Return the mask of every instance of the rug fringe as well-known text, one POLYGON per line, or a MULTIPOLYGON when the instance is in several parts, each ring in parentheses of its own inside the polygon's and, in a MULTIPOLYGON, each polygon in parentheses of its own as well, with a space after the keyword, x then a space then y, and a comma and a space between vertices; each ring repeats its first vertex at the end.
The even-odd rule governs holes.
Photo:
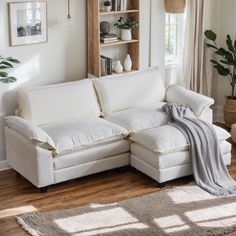
POLYGON ((30 235, 35 236, 40 236, 36 231, 29 226, 28 225, 21 217, 16 217, 16 218, 18 222, 26 232, 28 232, 30 235))

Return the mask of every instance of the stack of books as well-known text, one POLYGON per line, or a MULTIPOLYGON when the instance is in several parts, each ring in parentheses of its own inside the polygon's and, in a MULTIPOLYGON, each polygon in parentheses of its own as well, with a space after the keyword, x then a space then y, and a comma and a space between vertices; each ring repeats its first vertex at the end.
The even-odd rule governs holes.
POLYGON ((124 11, 128 10, 129 0, 112 0, 112 11, 124 11))
POLYGON ((108 34, 101 34, 100 37, 100 41, 103 43, 108 43, 117 42, 118 40, 117 34, 110 33, 108 34))
POLYGON ((101 56, 100 58, 101 62, 101 75, 103 76, 112 75, 112 58, 106 57, 102 55, 101 56))

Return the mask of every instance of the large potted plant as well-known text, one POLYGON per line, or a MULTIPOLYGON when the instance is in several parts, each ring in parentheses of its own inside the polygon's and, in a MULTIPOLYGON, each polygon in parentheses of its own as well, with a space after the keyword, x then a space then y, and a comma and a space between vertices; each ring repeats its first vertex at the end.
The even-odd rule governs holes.
POLYGON ((227 127, 231 128, 231 125, 236 122, 236 99, 235 95, 236 77, 236 40, 233 42, 229 34, 228 36, 227 34, 226 41, 227 48, 219 47, 218 46, 216 42, 217 36, 212 30, 206 30, 204 34, 205 34, 205 37, 210 41, 207 43, 207 47, 212 48, 217 56, 217 58, 215 59, 211 59, 211 61, 213 65, 221 76, 226 77, 228 78, 231 88, 231 94, 230 96, 226 96, 226 103, 224 107, 224 117, 225 123, 227 127))
POLYGON ((121 40, 125 40, 127 41, 132 40, 132 35, 131 30, 137 29, 139 27, 139 23, 134 17, 130 17, 127 19, 121 17, 116 21, 117 22, 113 25, 119 29, 121 29, 121 40))
POLYGON ((5 83, 12 83, 16 81, 16 78, 8 75, 8 73, 4 70, 6 70, 10 69, 14 67, 13 64, 16 63, 21 63, 18 60, 11 57, 4 57, 0 55, 0 82, 5 83))

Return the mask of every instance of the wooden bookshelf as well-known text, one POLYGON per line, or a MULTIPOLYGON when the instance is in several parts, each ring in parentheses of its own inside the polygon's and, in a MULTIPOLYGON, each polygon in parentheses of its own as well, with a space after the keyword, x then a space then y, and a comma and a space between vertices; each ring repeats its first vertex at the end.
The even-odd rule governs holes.
MULTIPOLYGON (((102 19, 102 17, 113 17, 113 16, 117 17, 125 15, 128 17, 132 16, 136 18, 136 19, 140 21, 140 0, 130 0, 132 8, 125 11, 112 11, 108 12, 100 11, 100 0, 87 0, 87 17, 88 39, 88 73, 97 77, 101 77, 101 66, 100 57, 102 52, 105 48, 109 48, 109 50, 113 50, 113 47, 127 47, 127 53, 131 56, 133 64, 132 71, 139 70, 139 28, 132 31, 132 40, 128 41, 124 41, 120 40, 116 42, 110 43, 105 44, 100 42, 100 22, 102 19)), ((124 72, 125 75, 128 72, 124 72)))

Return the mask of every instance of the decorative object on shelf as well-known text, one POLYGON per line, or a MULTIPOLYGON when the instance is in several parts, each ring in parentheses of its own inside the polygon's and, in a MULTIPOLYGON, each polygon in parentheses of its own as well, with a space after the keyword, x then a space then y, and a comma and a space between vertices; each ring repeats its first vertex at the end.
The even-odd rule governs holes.
POLYGON ((9 76, 7 72, 3 71, 4 70, 10 69, 14 67, 13 64, 20 63, 18 60, 11 57, 6 57, 0 56, 0 82, 5 83, 12 83, 16 81, 17 79, 15 77, 9 76))
POLYGON ((131 58, 129 54, 127 54, 127 55, 124 62, 124 70, 128 72, 130 72, 132 69, 132 62, 131 58))
POLYGON ((233 43, 232 39, 231 39, 230 35, 227 35, 226 40, 227 50, 222 47, 218 47, 217 42, 216 44, 217 35, 211 30, 206 30, 205 33, 205 37, 211 42, 206 44, 207 46, 208 47, 213 49, 215 54, 219 57, 220 57, 219 60, 211 60, 212 63, 214 68, 216 68, 219 74, 220 75, 224 77, 228 77, 231 87, 231 96, 227 96, 226 99, 226 103, 224 109, 224 117, 225 123, 228 128, 232 128, 230 126, 236 122, 236 98, 234 94, 235 93, 236 79, 236 43, 233 43))
POLYGON ((24 2, 16 2, 8 3, 9 15, 9 19, 10 41, 10 46, 16 46, 20 45, 33 44, 47 42, 47 1, 28 1, 24 2))
POLYGON ((110 12, 111 10, 111 6, 112 8, 111 4, 112 5, 110 1, 105 1, 104 4, 105 10, 106 12, 110 12))
POLYGON ((106 21, 102 21, 101 23, 100 21, 100 32, 105 35, 109 34, 110 30, 110 23, 106 21))
POLYGON ((114 70, 115 72, 119 74, 123 72, 123 66, 122 66, 120 61, 119 60, 115 63, 114 70))
POLYGON ((130 1, 128 0, 112 0, 112 11, 125 11, 129 9, 130 5, 130 1))
POLYGON ((70 0, 67 0, 67 12, 66 25, 69 25, 67 26, 72 25, 73 21, 72 23, 71 11, 71 7, 70 9, 71 4, 70 0))
POLYGON ((121 17, 116 21, 117 22, 113 25, 119 29, 121 29, 121 40, 125 40, 127 41, 132 40, 132 35, 131 31, 138 28, 139 27, 139 23, 134 17, 130 17, 127 19, 121 17))
POLYGON ((167 13, 173 13, 177 14, 184 13, 186 4, 186 0, 165 0, 165 9, 167 13))

